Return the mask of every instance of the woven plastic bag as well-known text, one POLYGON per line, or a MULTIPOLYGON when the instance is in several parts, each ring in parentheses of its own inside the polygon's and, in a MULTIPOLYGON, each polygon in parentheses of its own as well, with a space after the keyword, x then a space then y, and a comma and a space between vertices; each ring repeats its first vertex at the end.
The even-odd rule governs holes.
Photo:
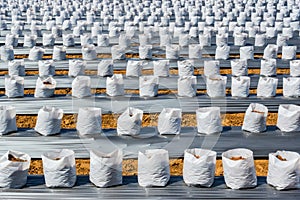
POLYGON ((229 57, 230 50, 230 46, 225 46, 226 45, 222 46, 217 46, 215 55, 215 59, 220 59, 227 60, 229 57))
POLYGON ((100 76, 104 77, 105 76, 112 76, 114 72, 113 71, 113 60, 101 60, 98 65, 97 75, 100 76))
POLYGON ((190 42, 189 43, 190 37, 188 34, 186 34, 183 33, 179 35, 179 46, 183 47, 187 47, 188 46, 190 42))
POLYGON ((139 134, 140 132, 141 127, 142 123, 143 111, 139 109, 131 107, 128 107, 119 117, 117 121, 117 131, 118 135, 126 135, 135 136, 139 134))
POLYGON ((257 180, 254 162, 253 156, 253 152, 251 150, 240 148, 236 149, 234 149, 226 151, 227 152, 222 153, 222 161, 224 172, 224 176, 225 182, 227 186, 228 187, 232 189, 239 189, 252 188, 257 186, 257 180))
POLYGON ((85 60, 93 60, 97 59, 97 54, 95 46, 91 44, 92 45, 88 45, 82 46, 82 58, 85 60))
POLYGON ((54 46, 53 48, 53 52, 52 59, 55 60, 65 60, 66 58, 66 48, 63 46, 54 46))
POLYGON ((295 77, 300 76, 300 60, 293 60, 289 62, 290 66, 290 76, 295 77))
POLYGON ((202 50, 201 45, 197 44, 193 44, 189 45, 189 59, 201 59, 202 57, 202 50))
POLYGON ((139 152, 138 155, 138 181, 139 185, 143 187, 161 186, 166 186, 169 181, 170 177, 170 173, 169 158, 168 151, 163 149, 150 149, 152 150, 147 150, 144 152, 139 152))
POLYGON ((10 46, 17 47, 18 45, 18 35, 12 34, 7 34, 5 38, 5 44, 6 46, 10 46))
POLYGON ((216 60, 211 60, 207 61, 204 61, 204 75, 207 76, 216 75, 220 75, 220 62, 216 60))
POLYGON ((183 179, 185 183, 189 186, 194 186, 211 187, 214 182, 216 163, 216 154, 218 154, 214 151, 203 149, 196 148, 194 149, 186 149, 184 153, 183 174, 183 179))
POLYGON ((93 40, 90 34, 83 34, 85 35, 80 35, 80 42, 81 46, 85 46, 92 45, 93 44, 93 40))
POLYGON ((95 150, 91 150, 90 153, 90 171, 89 178, 92 183, 98 187, 102 187, 101 188, 114 186, 123 184, 122 183, 122 164, 123 154, 121 150, 116 150, 110 153, 103 153, 95 150))
POLYGON ((248 69, 247 60, 235 59, 230 61, 231 65, 232 76, 247 76, 248 74, 248 69))
POLYGON ((300 95, 300 77, 287 77, 289 78, 283 77, 283 96, 286 97, 299 97, 300 95))
POLYGON ((41 47, 34 46, 34 47, 30 49, 28 59, 34 61, 42 60, 43 58, 43 57, 45 50, 41 47))
POLYGON ((60 133, 61 127, 61 123, 63 115, 63 110, 58 108, 46 106, 44 106, 39 110, 36 124, 34 130, 40 134, 46 136, 52 135, 60 133))
POLYGON ((245 60, 250 60, 254 59, 254 47, 252 46, 242 46, 244 47, 240 47, 240 59, 245 60))
POLYGON ((0 187, 3 188, 12 188, 16 189, 21 188, 26 185, 27 181, 28 171, 30 166, 31 158, 28 154, 21 152, 9 150, 0 158, 0 187))
POLYGON ((55 40, 55 38, 54 34, 50 33, 51 34, 44 33, 42 39, 43 46, 54 46, 55 40))
POLYGON ((4 46, 6 45, 0 47, 2 48, 0 49, 1 53, 1 60, 6 61, 13 60, 14 58, 14 51, 12 46, 4 46))
POLYGON ((131 38, 124 33, 122 33, 121 35, 120 33, 119 40, 119 46, 125 48, 129 47, 131 42, 131 38))
POLYGON ((277 122, 277 126, 281 131, 286 132, 296 132, 300 131, 300 106, 292 104, 281 104, 283 105, 279 105, 277 122))
POLYGON ((245 46, 246 44, 247 39, 248 35, 247 33, 237 33, 235 34, 234 35, 234 45, 237 46, 245 46))
POLYGON ((299 169, 300 161, 300 156, 297 152, 287 151, 277 151, 277 152, 269 154, 269 161, 267 179, 267 183, 271 185, 277 189, 277 190, 298 189, 300 188, 300 173, 299 169))
POLYGON ((278 34, 277 36, 276 45, 279 47, 287 46, 288 44, 289 37, 282 34, 278 34))
POLYGON ((112 96, 120 96, 124 95, 124 85, 123 76, 120 74, 115 74, 111 77, 107 77, 106 84, 106 91, 107 95, 112 96))
POLYGON ((196 76, 180 76, 178 79, 178 96, 185 97, 194 97, 196 96, 197 88, 197 80, 196 76))
POLYGON ((282 59, 289 60, 295 59, 296 57, 297 46, 283 46, 282 49, 282 59))
POLYGON ((264 34, 257 34, 256 33, 255 38, 254 46, 261 47, 265 46, 266 44, 266 35, 264 34))
POLYGON ((181 76, 193 76, 194 74, 194 61, 192 60, 184 60, 182 61, 177 61, 178 67, 178 75, 181 76))
POLYGON ((128 62, 127 60, 126 72, 126 76, 137 77, 141 76, 142 74, 142 70, 144 62, 144 61, 133 60, 129 60, 128 62))
POLYGON ((158 92, 158 77, 154 76, 142 76, 140 77, 139 78, 139 95, 142 97, 153 97, 157 96, 158 92))
POLYGON ((257 96, 262 97, 272 97, 276 96, 276 91, 278 83, 278 79, 277 78, 267 77, 260 77, 258 82, 257 91, 257 96))
POLYGON ((53 188, 58 187, 69 188, 74 186, 76 182, 77 177, 76 176, 76 168, 74 151, 67 149, 63 149, 61 150, 55 150, 41 155, 43 164, 43 168, 46 186, 49 187, 53 188))
POLYGON ((277 74, 276 69, 277 69, 276 64, 277 64, 276 59, 269 59, 265 60, 263 59, 262 58, 261 63, 260 75, 267 76, 275 76, 277 74))
POLYGON ((5 135, 9 133, 17 131, 16 118, 16 111, 14 107, 9 105, 10 106, 0 106, 0 136, 5 135))
POLYGON ((211 35, 209 34, 199 34, 199 45, 200 43, 201 47, 204 47, 211 46, 211 35))
POLYGON ((181 109, 171 108, 163 108, 163 109, 159 115, 158 118, 158 123, 157 125, 158 131, 161 135, 170 134, 175 135, 180 134, 181 128, 182 115, 182 111, 181 109))
POLYGON ((54 76, 55 74, 55 66, 53 66, 53 60, 45 60, 41 61, 38 61, 39 75, 40 77, 47 76, 54 76))
POLYGON ((69 67, 68 76, 75 77, 80 75, 84 75, 85 74, 86 62, 84 61, 78 60, 74 59, 76 60, 69 60, 69 67))
POLYGON ((23 77, 12 75, 14 76, 9 76, 5 77, 5 95, 9 98, 19 97, 23 97, 24 95, 24 79, 23 77))
POLYGON ((227 77, 225 76, 216 75, 212 75, 206 78, 206 85, 207 93, 209 97, 225 97, 226 95, 226 91, 227 77))
POLYGON ((36 86, 35 90, 34 97, 39 98, 46 98, 54 96, 55 86, 56 88, 56 82, 52 77, 48 77, 44 78, 38 77, 37 81, 36 82, 36 86))
POLYGON ((79 108, 77 119, 76 128, 79 134, 82 135, 100 134, 102 131, 102 113, 101 108, 91 107, 81 107, 83 108, 79 108))
POLYGON ((122 60, 126 58, 125 55, 125 48, 118 45, 115 45, 111 47, 111 52, 113 61, 114 60, 122 60))
POLYGON ((72 82, 72 95, 73 97, 82 98, 86 97, 91 96, 91 78, 88 76, 77 76, 72 82))
POLYGON ((25 68, 24 61, 23 59, 21 60, 13 60, 8 62, 8 73, 10 76, 14 75, 21 76, 25 76, 25 68))
POLYGON ((152 57, 152 45, 146 45, 144 46, 139 46, 139 58, 142 59, 151 59, 152 57))
POLYGON ((24 37, 24 40, 23 47, 26 47, 31 48, 36 45, 36 41, 37 37, 36 35, 27 35, 27 33, 24 37))
POLYGON ((242 127, 242 130, 254 133, 259 133, 265 131, 266 131, 266 121, 268 113, 268 108, 265 106, 261 104, 257 103, 251 103, 247 109, 245 115, 242 127))
POLYGON ((101 34, 97 36, 97 46, 105 47, 109 46, 109 36, 106 34, 101 34))
POLYGON ((62 36, 63 42, 63 46, 69 47, 74 46, 75 46, 75 42, 74 35, 72 34, 63 34, 62 36))
POLYGON ((234 97, 248 97, 249 95, 250 81, 250 77, 246 76, 242 76, 236 77, 233 76, 231 80, 231 95, 234 97))
POLYGON ((227 46, 228 44, 228 34, 217 34, 216 37, 216 45, 217 47, 222 46, 227 46))
POLYGON ((180 54, 180 46, 178 45, 169 45, 167 46, 166 47, 166 59, 178 59, 180 54))
POLYGON ((156 60, 158 61, 153 61, 153 70, 154 76, 163 77, 168 77, 169 75, 169 60, 156 60))
POLYGON ((208 134, 218 133, 222 132, 223 128, 222 127, 222 121, 221 117, 220 108, 218 107, 202 107, 204 108, 199 108, 196 110, 197 130, 199 133, 208 134))
POLYGON ((273 44, 268 44, 264 50, 263 57, 263 59, 273 59, 271 58, 275 59, 277 58, 278 48, 278 46, 273 44))

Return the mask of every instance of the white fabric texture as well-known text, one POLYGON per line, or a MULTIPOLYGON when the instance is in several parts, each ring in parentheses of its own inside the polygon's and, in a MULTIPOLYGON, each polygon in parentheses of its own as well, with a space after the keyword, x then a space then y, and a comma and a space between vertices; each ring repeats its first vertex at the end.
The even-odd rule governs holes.
POLYGON ((245 115, 242 127, 242 130, 254 133, 259 133, 265 131, 266 131, 266 121, 268 113, 268 108, 265 106, 261 104, 255 103, 251 103, 247 109, 245 115))
POLYGON ((117 131, 118 135, 126 135, 135 136, 139 134, 140 132, 141 127, 142 123, 143 111, 139 109, 131 107, 128 107, 119 117, 117 121, 117 131))

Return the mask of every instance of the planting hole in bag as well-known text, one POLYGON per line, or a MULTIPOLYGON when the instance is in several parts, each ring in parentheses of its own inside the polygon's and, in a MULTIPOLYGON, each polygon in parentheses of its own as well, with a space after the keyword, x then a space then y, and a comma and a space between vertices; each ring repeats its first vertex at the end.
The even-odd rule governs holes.
POLYGON ((12 132, 16 132, 17 131, 16 118, 16 111, 14 107, 12 106, 0 106, 0 136, 8 134, 12 132))
POLYGON ((157 96, 158 92, 158 77, 152 76, 142 76, 140 77, 139 78, 139 95, 142 97, 153 97, 157 96))
POLYGON ((19 76, 14 75, 12 76, 6 76, 5 79, 5 94, 8 98, 23 97, 24 95, 24 78, 19 76))
POLYGON ((181 109, 171 108, 164 108, 161 112, 158 117, 158 122, 157 126, 159 134, 164 135, 168 134, 175 135, 180 134, 181 128, 182 115, 182 111, 181 109))
POLYGON ((82 107, 84 108, 79 108, 77 119, 76 128, 80 136, 81 135, 85 135, 100 134, 102 131, 102 113, 101 108, 91 107, 82 107))
POLYGON ((122 165, 123 155, 122 150, 116 150, 110 153, 103 153, 95 150, 91 150, 90 153, 90 171, 89 178, 92 183, 98 187, 104 188, 119 185, 123 184, 122 183, 122 165))
POLYGON ((178 79, 178 96, 185 97, 194 97, 196 96, 197 88, 197 80, 196 76, 180 76, 178 79))
POLYGON ((300 179, 299 169, 300 157, 298 153, 297 152, 287 151, 278 151, 275 153, 270 153, 269 156, 268 172, 267 177, 267 183, 271 185, 277 189, 277 190, 298 189, 299 189, 300 179))
POLYGON ((104 77, 107 76, 112 76, 113 74, 113 60, 101 60, 98 65, 97 75, 100 76, 104 77))
POLYGON ((24 61, 23 59, 21 60, 16 60, 8 61, 8 73, 10 76, 14 75, 21 76, 25 76, 25 68, 24 61))
POLYGON ((185 183, 189 186, 194 186, 211 187, 214 182, 216 163, 216 154, 218 154, 214 151, 203 149, 196 148, 194 149, 186 149, 184 153, 183 174, 183 179, 185 183))
POLYGON ((12 188, 17 189, 21 188, 26 185, 27 181, 28 171, 30 166, 31 158, 28 154, 21 152, 9 150, 0 158, 0 187, 3 188, 12 188))
POLYGON ((205 134, 209 134, 218 133, 222 132, 223 128, 222 127, 222 121, 221 117, 220 108, 218 107, 202 107, 204 108, 199 108, 196 110, 197 130, 200 133, 205 134))
POLYGON ((300 131, 300 106, 295 105, 291 104, 282 104, 284 105, 279 105, 277 123, 276 125, 281 131, 286 132, 296 132, 300 131))
POLYGON ((234 149, 226 151, 227 152, 222 153, 222 161, 224 172, 224 176, 225 182, 227 186, 228 187, 232 189, 239 189, 252 188, 257 186, 257 180, 254 162, 253 156, 253 152, 250 150, 242 148, 237 148, 239 149, 234 149))
POLYGON ((115 74, 111 77, 107 77, 106 84, 106 94, 110 96, 120 96, 124 95, 124 83, 122 74, 115 74))
POLYGON ((169 75, 169 69, 170 63, 169 65, 169 60, 159 60, 155 61, 154 59, 153 64, 153 70, 154 76, 163 77, 168 77, 169 75))
POLYGON ((268 113, 268 108, 265 106, 261 104, 255 103, 251 103, 247 109, 245 115, 242 127, 242 130, 247 131, 253 133, 259 133, 265 131, 266 131, 266 121, 268 113))
POLYGON ((84 75, 85 73, 86 63, 85 61, 77 60, 69 60, 69 67, 68 76, 75 77, 80 75, 84 75))
POLYGON ((134 136, 139 135, 142 123, 143 113, 143 111, 142 110, 131 107, 128 107, 119 117, 117 121, 117 131, 118 135, 125 135, 134 136))
POLYGON ((204 61, 204 75, 208 77, 208 76, 215 75, 220 75, 220 62, 216 60, 210 60, 208 61, 204 61))
POLYGON ((216 75, 212 75, 206 78, 206 87, 208 96, 213 98, 216 97, 225 97, 226 95, 226 91, 227 77, 225 76, 216 75))
POLYGON ((40 134, 44 136, 47 136, 56 134, 60 133, 61 127, 61 123, 63 115, 63 110, 58 108, 46 106, 44 106, 39 110, 36 124, 34 130, 40 134))
POLYGON ((150 149, 152 150, 147 150, 144 152, 139 152, 138 155, 138 182, 140 186, 145 187, 161 186, 160 187, 166 186, 170 179, 170 175, 169 156, 168 151, 163 149, 150 149))
POLYGON ((276 96, 276 91, 278 83, 278 79, 277 78, 267 77, 260 77, 258 82, 257 91, 257 96, 260 97, 272 97, 276 96))
POLYGON ((77 76, 72 82, 72 96, 78 98, 82 98, 86 97, 91 96, 91 78, 88 76, 77 76))
POLYGON ((54 96, 55 89, 56 85, 56 81, 51 77, 48 77, 44 78, 38 77, 37 81, 36 82, 36 86, 34 96, 36 98, 46 98, 54 96))
POLYGON ((49 152, 45 153, 41 155, 43 164, 43 170, 45 179, 46 187, 54 188, 58 187, 67 188, 73 187, 75 185, 77 177, 76 176, 76 168, 74 151, 67 149, 63 149, 61 150, 56 150, 49 152))
POLYGON ((250 81, 250 77, 244 76, 235 77, 233 76, 231 80, 231 95, 234 97, 248 97, 249 95, 250 81))
POLYGON ((192 60, 184 60, 182 61, 177 61, 178 69, 178 75, 181 76, 193 76, 194 74, 194 61, 192 60))

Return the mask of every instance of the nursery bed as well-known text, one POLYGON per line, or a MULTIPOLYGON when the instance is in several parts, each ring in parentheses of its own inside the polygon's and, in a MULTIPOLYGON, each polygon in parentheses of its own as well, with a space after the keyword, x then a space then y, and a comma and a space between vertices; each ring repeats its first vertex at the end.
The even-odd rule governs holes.
POLYGON ((51 151, 54 147, 58 149, 66 148, 74 150, 77 158, 89 158, 89 149, 96 149, 103 152, 110 152, 117 148, 123 149, 125 159, 132 158, 137 158, 137 152, 147 149, 163 148, 168 150, 171 158, 177 158, 182 157, 185 149, 190 148, 206 148, 216 150, 219 158, 221 153, 229 149, 242 147, 252 149, 256 158, 267 158, 268 154, 279 149, 284 149, 288 146, 290 151, 300 152, 299 146, 300 140, 300 135, 298 132, 292 133, 284 133, 280 131, 274 126, 268 126, 267 132, 257 134, 252 134, 242 131, 240 127, 224 127, 222 133, 209 135, 197 134, 197 127, 182 127, 181 131, 181 135, 177 136, 172 135, 168 136, 163 136, 157 135, 157 131, 155 127, 146 127, 141 129, 141 135, 135 137, 125 136, 117 136, 116 129, 104 129, 102 135, 91 137, 78 136, 75 129, 63 129, 59 135, 45 137, 41 136, 31 129, 21 129, 17 132, 0 138, 0 155, 9 149, 13 149, 26 152, 34 158, 39 158, 43 152, 51 151))
POLYGON ((1 189, 1 196, 5 197, 5 199, 92 199, 139 199, 180 199, 190 198, 199 199, 232 199, 236 198, 259 199, 263 198, 270 199, 297 199, 300 194, 300 190, 277 191, 266 183, 266 177, 258 177, 258 185, 256 188, 244 190, 233 190, 226 187, 223 177, 216 177, 214 185, 210 188, 189 187, 184 184, 182 177, 172 176, 168 185, 165 187, 143 188, 138 185, 136 176, 127 176, 123 177, 123 185, 109 188, 97 188, 89 182, 88 176, 78 176, 77 183, 74 188, 60 188, 62 189, 45 188, 43 176, 36 175, 34 176, 29 176, 27 184, 23 189, 13 190, 15 189, 1 189))

